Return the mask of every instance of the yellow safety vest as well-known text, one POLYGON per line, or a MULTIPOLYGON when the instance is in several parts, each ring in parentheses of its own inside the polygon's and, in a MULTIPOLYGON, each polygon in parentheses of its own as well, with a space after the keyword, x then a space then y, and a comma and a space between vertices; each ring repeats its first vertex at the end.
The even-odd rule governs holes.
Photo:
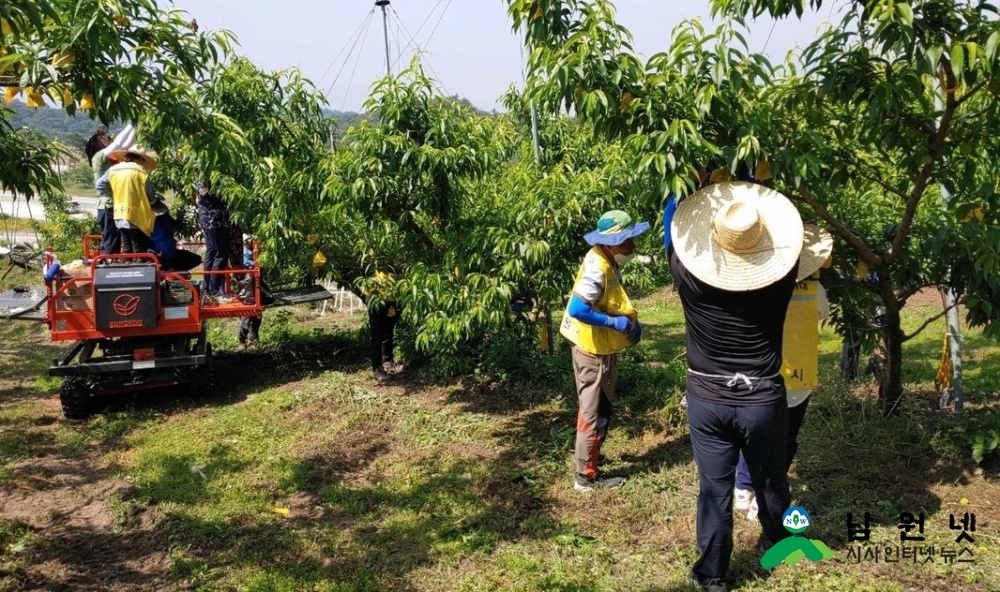
POLYGON ((782 372, 787 390, 811 389, 819 386, 818 367, 818 351, 819 341, 818 318, 818 307, 819 281, 806 279, 797 283, 789 305, 783 330, 782 372))
POLYGON ((114 220, 126 220, 134 227, 139 229, 147 236, 151 235, 155 221, 155 217, 146 194, 146 183, 149 175, 144 168, 137 163, 129 162, 124 162, 111 167, 108 174, 112 192, 114 220))
MULTIPOLYGON (((560 329, 561 334, 583 350, 596 355, 603 355, 617 353, 627 348, 630 344, 626 335, 613 329, 585 324, 571 317, 566 309, 560 329)), ((596 311, 610 315, 630 316, 634 321, 637 317, 637 312, 621 285, 620 276, 616 267, 608 261, 599 247, 594 247, 585 257, 594 258, 601 268, 605 279, 605 284, 601 297, 592 306, 596 311)), ((580 282, 585 265, 581 264, 574 283, 580 282)))

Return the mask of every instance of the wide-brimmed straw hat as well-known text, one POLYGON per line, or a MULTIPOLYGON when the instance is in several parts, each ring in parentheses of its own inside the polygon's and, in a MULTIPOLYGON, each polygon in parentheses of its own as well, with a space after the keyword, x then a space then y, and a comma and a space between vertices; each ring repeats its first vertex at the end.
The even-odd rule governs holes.
POLYGON ((110 156, 118 162, 124 162, 127 154, 137 155, 141 158, 140 164, 147 172, 151 172, 157 168, 157 157, 154 151, 148 151, 140 147, 132 147, 132 148, 113 151, 110 156))
POLYGON ((803 223, 794 205, 781 193, 760 185, 743 182, 725 182, 710 185, 681 201, 674 216, 670 231, 674 247, 681 262, 695 277, 712 286, 729 291, 747 291, 762 288, 786 276, 798 260, 803 245, 803 223))
POLYGON ((829 258, 833 248, 833 237, 828 231, 812 224, 804 224, 804 233, 802 250, 799 256, 799 266, 797 274, 797 280, 802 280, 809 277, 822 267, 829 258))
POLYGON ((591 245, 598 245, 617 246, 649 229, 649 222, 634 223, 629 214, 621 210, 612 210, 604 213, 598 221, 596 230, 590 232, 584 235, 585 241, 591 245))

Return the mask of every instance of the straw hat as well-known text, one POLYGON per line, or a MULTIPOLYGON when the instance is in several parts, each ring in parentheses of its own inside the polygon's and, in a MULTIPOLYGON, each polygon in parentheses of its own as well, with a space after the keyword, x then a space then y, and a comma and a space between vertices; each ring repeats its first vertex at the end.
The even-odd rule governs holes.
POLYGON ((148 172, 154 171, 157 167, 157 157, 155 153, 151 151, 147 151, 140 147, 134 147, 127 149, 116 150, 111 153, 111 157, 118 162, 124 162, 127 154, 135 155, 141 157, 140 165, 148 172))
POLYGON ((797 280, 801 281, 809 277, 824 265, 832 252, 833 246, 833 237, 828 231, 812 224, 805 224, 802 250, 799 257, 799 264, 797 280))
POLYGON ((598 245, 617 246, 649 229, 649 222, 634 223, 629 214, 620 210, 612 210, 604 213, 598 221, 596 230, 590 232, 584 235, 585 241, 591 245, 598 245))
POLYGON ((797 210, 785 196, 764 186, 743 182, 726 182, 710 185, 680 202, 671 225, 672 242, 681 262, 697 278, 712 286, 728 291, 747 291, 762 288, 784 277, 797 262, 803 243, 803 224, 797 210))

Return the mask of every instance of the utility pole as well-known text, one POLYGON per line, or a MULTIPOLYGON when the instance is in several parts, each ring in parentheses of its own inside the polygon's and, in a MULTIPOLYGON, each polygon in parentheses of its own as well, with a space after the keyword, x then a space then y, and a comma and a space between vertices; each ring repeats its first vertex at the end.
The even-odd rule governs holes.
MULTIPOLYGON (((961 418, 964 407, 964 389, 962 371, 961 348, 962 337, 960 320, 953 286, 949 285, 941 288, 942 303, 946 310, 948 345, 949 354, 952 366, 952 393, 954 397, 956 415, 961 418)), ((947 209, 947 205, 951 198, 951 194, 943 185, 939 185, 942 198, 942 209, 947 209)), ((944 98, 939 95, 935 97, 935 103, 938 109, 944 110, 945 105, 944 98)), ((941 395, 940 402, 942 406, 947 403, 947 389, 941 395)), ((940 124, 941 119, 940 114, 936 120, 940 124)))
POLYGON ((391 75, 390 54, 390 50, 387 26, 387 17, 386 6, 390 4, 390 0, 376 0, 375 5, 381 8, 383 19, 383 25, 385 49, 387 76, 391 75))

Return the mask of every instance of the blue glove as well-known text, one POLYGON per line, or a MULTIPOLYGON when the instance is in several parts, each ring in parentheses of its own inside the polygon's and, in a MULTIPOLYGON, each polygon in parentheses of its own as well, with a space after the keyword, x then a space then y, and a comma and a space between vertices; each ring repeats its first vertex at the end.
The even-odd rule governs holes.
POLYGON ((635 321, 632 330, 628 334, 629 341, 631 345, 635 345, 641 341, 642 333, 642 325, 637 321, 635 321))
POLYGON ((633 322, 628 316, 609 315, 607 327, 626 334, 631 332, 634 326, 633 322))
POLYGON ((678 205, 678 201, 676 196, 671 194, 668 198, 663 211, 664 245, 665 251, 669 253, 669 249, 671 242, 671 229, 672 221, 678 205))

